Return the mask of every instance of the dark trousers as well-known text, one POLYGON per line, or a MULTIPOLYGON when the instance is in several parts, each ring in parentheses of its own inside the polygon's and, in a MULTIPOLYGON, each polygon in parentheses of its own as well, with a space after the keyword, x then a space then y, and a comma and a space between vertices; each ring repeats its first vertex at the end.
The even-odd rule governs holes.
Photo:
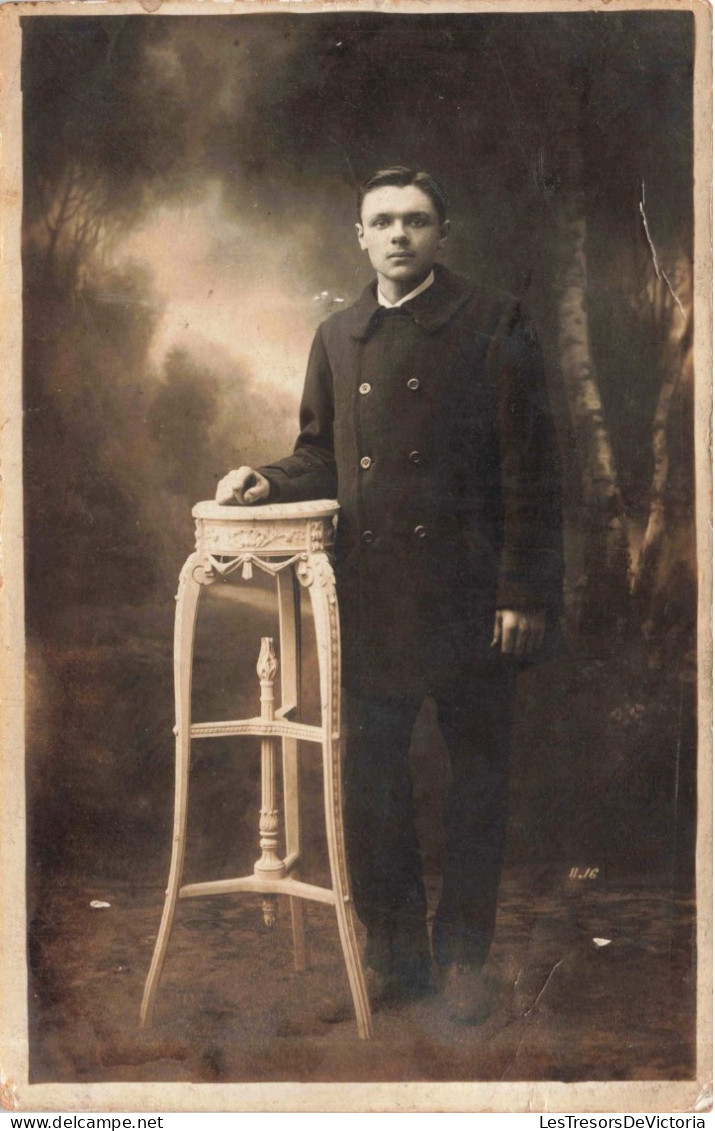
MULTIPOLYGON (((345 831, 352 890, 357 914, 367 929, 367 964, 417 990, 427 985, 431 967, 421 855, 414 824, 412 783, 408 756, 412 731, 423 698, 389 698, 346 692, 345 831)), ((464 668, 431 692, 435 699, 440 727, 450 756, 452 775, 444 807, 445 851, 442 893, 434 922, 432 944, 435 961, 441 966, 456 962, 480 967, 488 955, 494 930, 498 888, 507 822, 508 752, 515 691, 515 669, 511 661, 495 656, 489 671, 464 668)))

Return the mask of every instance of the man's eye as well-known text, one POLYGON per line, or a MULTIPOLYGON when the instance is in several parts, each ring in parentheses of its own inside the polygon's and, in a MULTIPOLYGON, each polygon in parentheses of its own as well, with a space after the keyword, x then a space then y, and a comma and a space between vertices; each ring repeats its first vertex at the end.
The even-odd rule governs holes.
POLYGON ((373 226, 380 228, 383 228, 387 226, 387 221, 383 219, 379 219, 374 222, 373 226))
POLYGON ((412 226, 417 227, 424 227, 426 222, 424 218, 420 217, 414 217, 411 222, 412 226))

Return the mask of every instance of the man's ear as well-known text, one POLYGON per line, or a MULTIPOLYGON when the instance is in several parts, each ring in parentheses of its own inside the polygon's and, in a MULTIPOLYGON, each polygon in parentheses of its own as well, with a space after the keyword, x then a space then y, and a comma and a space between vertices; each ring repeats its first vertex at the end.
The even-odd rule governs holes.
POLYGON ((365 242, 364 231, 363 227, 361 223, 357 222, 355 225, 356 230, 360 247, 362 250, 366 250, 367 246, 365 242))
POLYGON ((444 247, 450 231, 451 225, 449 220, 445 220, 440 226, 440 236, 438 246, 441 250, 444 247))

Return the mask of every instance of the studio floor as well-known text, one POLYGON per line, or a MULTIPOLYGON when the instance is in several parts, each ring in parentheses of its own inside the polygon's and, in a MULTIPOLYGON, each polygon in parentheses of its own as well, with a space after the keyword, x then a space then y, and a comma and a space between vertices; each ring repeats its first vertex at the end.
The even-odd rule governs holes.
POLYGON ((694 1076, 695 994, 693 911, 690 899, 638 883, 612 885, 565 878, 545 894, 527 873, 505 876, 496 939, 488 970, 497 994, 494 1012, 481 1026, 458 1026, 446 1017, 438 994, 410 1006, 391 1007, 374 1015, 374 1040, 358 1041, 354 1018, 330 1024, 318 1019, 321 1000, 347 989, 332 909, 316 905, 309 909, 311 964, 307 973, 294 973, 289 910, 281 901, 277 926, 270 931, 263 927, 259 899, 245 895, 187 901, 180 904, 151 1029, 139 1029, 139 1007, 162 905, 161 888, 120 885, 58 887, 38 910, 32 932, 35 975, 31 995, 31 1082, 168 1081, 314 1081, 683 1080, 694 1076), (92 900, 110 905, 93 909, 92 900))

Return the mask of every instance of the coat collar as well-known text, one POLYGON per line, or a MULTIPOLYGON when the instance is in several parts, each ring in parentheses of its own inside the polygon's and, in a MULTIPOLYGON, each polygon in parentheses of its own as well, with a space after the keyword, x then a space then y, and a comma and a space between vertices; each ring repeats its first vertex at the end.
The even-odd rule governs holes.
MULTIPOLYGON (((435 282, 431 287, 398 309, 412 316, 415 322, 430 333, 437 331, 449 321, 474 293, 475 287, 470 281, 453 273, 441 265, 435 264, 435 282)), ((387 311, 378 304, 376 296, 376 281, 367 286, 358 300, 346 313, 349 323, 349 331, 354 338, 363 339, 369 337, 387 311)))

